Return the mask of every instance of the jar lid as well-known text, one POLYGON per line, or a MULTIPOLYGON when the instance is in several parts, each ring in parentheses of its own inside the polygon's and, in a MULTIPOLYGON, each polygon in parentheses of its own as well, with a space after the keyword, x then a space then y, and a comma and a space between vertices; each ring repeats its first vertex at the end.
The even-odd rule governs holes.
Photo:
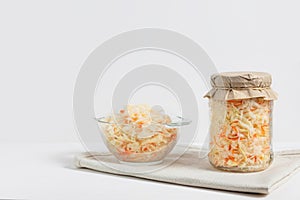
POLYGON ((224 72, 222 73, 215 74, 211 76, 211 80, 212 90, 207 93, 205 97, 223 100, 241 99, 256 98, 261 97, 267 100, 273 100, 277 99, 277 93, 270 88, 272 82, 272 78, 269 73, 261 72, 224 72))
POLYGON ((215 74, 211 76, 211 83, 212 87, 219 88, 227 88, 225 89, 234 88, 263 88, 270 87, 272 82, 272 78, 270 74, 269 73, 261 72, 225 72, 221 73, 215 74))

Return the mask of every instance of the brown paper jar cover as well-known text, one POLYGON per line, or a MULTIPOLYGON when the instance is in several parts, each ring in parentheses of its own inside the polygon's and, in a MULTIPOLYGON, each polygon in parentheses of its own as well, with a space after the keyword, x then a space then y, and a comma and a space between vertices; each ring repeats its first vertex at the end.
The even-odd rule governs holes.
POLYGON ((211 98, 217 100, 225 100, 244 99, 257 98, 261 97, 267 100, 276 100, 278 96, 276 92, 271 89, 272 79, 271 75, 269 73, 261 72, 224 72, 222 73, 215 74, 211 76, 211 81, 212 89, 203 97, 211 98))

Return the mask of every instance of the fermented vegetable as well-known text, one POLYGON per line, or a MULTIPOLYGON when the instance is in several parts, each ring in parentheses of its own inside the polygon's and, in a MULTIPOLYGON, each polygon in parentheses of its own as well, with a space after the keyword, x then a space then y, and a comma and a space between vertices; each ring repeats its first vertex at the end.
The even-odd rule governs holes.
POLYGON ((107 146, 120 160, 128 162, 151 162, 160 160, 173 148, 176 143, 177 137, 177 128, 173 128, 166 125, 171 122, 171 118, 161 110, 152 108, 148 105, 127 105, 125 108, 114 114, 106 117, 102 121, 101 126, 105 137, 107 146))
POLYGON ((233 170, 235 167, 238 172, 239 171, 245 168, 249 171, 256 171, 264 169, 269 166, 272 159, 271 142, 271 123, 272 101, 266 100, 262 98, 253 98, 249 99, 241 99, 224 101, 218 100, 211 100, 210 102, 212 111, 211 136, 209 159, 212 164, 216 167, 233 170))

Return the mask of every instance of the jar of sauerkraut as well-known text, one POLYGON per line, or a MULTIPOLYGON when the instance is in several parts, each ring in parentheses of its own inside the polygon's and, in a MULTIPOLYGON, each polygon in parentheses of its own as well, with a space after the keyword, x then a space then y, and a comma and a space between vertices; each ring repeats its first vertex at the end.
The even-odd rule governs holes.
POLYGON ((213 75, 211 81, 212 89, 204 96, 209 98, 210 102, 211 117, 210 136, 210 150, 208 155, 210 163, 216 168, 229 171, 244 172, 251 172, 265 170, 271 163, 273 158, 272 145, 272 119, 273 101, 277 98, 277 94, 270 88, 272 80, 270 74, 261 72, 227 72, 213 75))

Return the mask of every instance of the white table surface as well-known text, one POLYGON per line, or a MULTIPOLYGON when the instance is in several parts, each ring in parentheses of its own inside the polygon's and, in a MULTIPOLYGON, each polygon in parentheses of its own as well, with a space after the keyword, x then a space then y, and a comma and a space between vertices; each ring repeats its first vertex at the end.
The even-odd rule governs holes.
POLYGON ((45 144, 21 144, 15 143, 13 144, 0 144, 1 152, 0 191, 0 199, 143 199, 141 200, 150 199, 187 199, 191 200, 196 199, 214 199, 228 199, 232 200, 239 199, 283 199, 288 197, 289 200, 296 199, 300 199, 300 173, 296 174, 286 183, 269 195, 257 195, 222 191, 189 187, 157 182, 134 178, 125 177, 96 172, 88 170, 74 168, 72 161, 74 155, 84 151, 83 147, 79 144, 75 143, 55 144, 43 143, 45 144))

